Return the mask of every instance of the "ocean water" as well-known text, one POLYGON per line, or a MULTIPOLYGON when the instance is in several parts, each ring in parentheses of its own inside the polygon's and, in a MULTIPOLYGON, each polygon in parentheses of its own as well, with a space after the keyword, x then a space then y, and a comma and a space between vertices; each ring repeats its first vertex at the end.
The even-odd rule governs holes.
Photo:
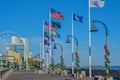
MULTIPOLYGON (((105 70, 106 69, 105 66, 92 66, 92 70, 99 70, 97 69, 101 70, 105 70)), ((120 70, 120 66, 110 66, 110 69, 113 70, 120 70)), ((80 66, 80 69, 89 69, 89 67, 87 66, 80 66)), ((65 68, 67 69, 71 69, 73 67, 70 66, 68 67, 65 68)), ((75 68, 75 67, 74 66, 74 68, 75 68)))
POLYGON ((111 66, 110 68, 112 69, 119 70, 120 70, 120 66, 111 66))
MULTIPOLYGON (((120 66, 110 66, 110 69, 113 70, 120 70, 120 66)), ((92 67, 92 69, 102 69, 102 70, 106 69, 105 66, 98 66, 96 67, 92 67)))

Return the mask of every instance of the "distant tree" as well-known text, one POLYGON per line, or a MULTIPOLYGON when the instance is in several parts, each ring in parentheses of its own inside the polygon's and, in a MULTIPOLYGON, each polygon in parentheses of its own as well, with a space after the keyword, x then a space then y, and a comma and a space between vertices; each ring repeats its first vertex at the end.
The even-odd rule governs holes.
POLYGON ((36 60, 32 60, 31 65, 32 66, 36 67, 35 68, 39 67, 40 63, 40 61, 36 60))

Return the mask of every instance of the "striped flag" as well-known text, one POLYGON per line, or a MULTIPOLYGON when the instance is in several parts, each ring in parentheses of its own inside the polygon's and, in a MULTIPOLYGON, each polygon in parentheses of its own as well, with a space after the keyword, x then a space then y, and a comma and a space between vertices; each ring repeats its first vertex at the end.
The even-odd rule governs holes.
POLYGON ((59 19, 64 20, 64 17, 61 12, 59 12, 53 9, 51 9, 51 18, 55 18, 59 19))
POLYGON ((50 30, 54 30, 54 27, 50 25, 45 21, 44 24, 45 29, 50 30))

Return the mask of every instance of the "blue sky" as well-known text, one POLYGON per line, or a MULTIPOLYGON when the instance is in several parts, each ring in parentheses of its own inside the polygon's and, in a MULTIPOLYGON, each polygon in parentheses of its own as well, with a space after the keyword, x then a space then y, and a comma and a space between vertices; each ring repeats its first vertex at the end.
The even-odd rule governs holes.
MULTIPOLYGON (((64 53, 65 63, 67 64, 71 64, 71 44, 67 44, 65 43, 66 37, 69 33, 71 36, 71 12, 75 12, 77 14, 84 17, 83 22, 83 23, 78 22, 74 22, 74 36, 78 38, 79 44, 79 48, 80 64, 84 66, 84 65, 88 65, 88 1, 86 0, 63 0, 65 1, 57 0, 0 0, 0 32, 8 31, 12 31, 15 32, 21 36, 21 37, 28 38, 29 42, 29 51, 33 53, 33 54, 37 54, 40 50, 39 44, 42 39, 42 30, 43 26, 42 21, 44 20, 48 21, 49 19, 49 7, 61 12, 64 16, 65 20, 58 20, 54 19, 54 20, 59 22, 63 25, 61 25, 62 29, 57 29, 57 31, 61 36, 61 38, 55 38, 56 42, 58 42, 62 44, 64 48, 64 53)), ((120 4, 119 6, 120 1, 118 0, 105 0, 105 6, 102 8, 91 8, 91 20, 95 19, 96 20, 100 20, 102 21, 107 25, 109 33, 109 43, 110 57, 111 65, 120 65, 119 61, 120 59, 119 60, 120 53, 119 55, 120 49, 120 37, 119 32, 120 26, 119 28, 120 22, 120 4)), ((95 65, 104 65, 104 56, 105 52, 103 47, 105 43, 105 31, 103 25, 99 24, 95 24, 98 26, 99 32, 96 33, 92 33, 92 64, 95 65)), ((54 50, 55 60, 56 58, 56 63, 60 61, 57 59, 60 54, 60 50, 58 49, 54 50)))

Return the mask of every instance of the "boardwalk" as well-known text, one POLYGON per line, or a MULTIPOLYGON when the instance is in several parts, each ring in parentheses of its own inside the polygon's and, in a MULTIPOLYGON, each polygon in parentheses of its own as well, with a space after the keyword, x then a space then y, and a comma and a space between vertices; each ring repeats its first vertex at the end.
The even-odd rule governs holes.
MULTIPOLYGON (((32 72, 14 72, 9 76, 8 76, 7 80, 77 80, 79 79, 75 79, 70 76, 71 75, 63 77, 59 75, 45 74, 40 74, 32 72)), ((89 80, 87 79, 81 79, 84 80, 89 80)), ((79 80, 81 80, 80 78, 79 80)))

